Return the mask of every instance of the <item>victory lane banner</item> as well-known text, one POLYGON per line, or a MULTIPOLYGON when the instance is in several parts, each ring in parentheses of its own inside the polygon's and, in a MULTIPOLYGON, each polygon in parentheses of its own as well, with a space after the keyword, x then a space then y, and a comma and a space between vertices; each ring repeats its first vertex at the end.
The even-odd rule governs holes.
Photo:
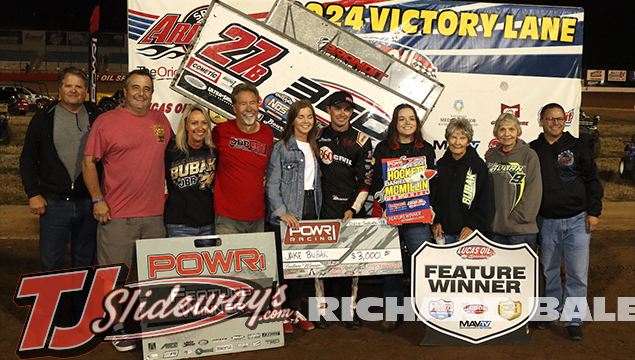
MULTIPOLYGON (((503 245, 492 242, 476 230, 466 240, 452 244, 440 245, 427 242, 413 254, 412 277, 413 308, 418 317, 431 329, 467 343, 478 344, 510 334, 527 336, 524 327, 537 310, 538 286, 538 257, 528 244, 514 245, 503 245)), ((423 343, 431 344, 436 342, 426 341, 427 333, 423 343)), ((441 343, 450 341, 440 339, 441 343)))
POLYGON ((427 169, 426 156, 409 158, 403 157, 399 159, 382 159, 382 174, 384 182, 384 187, 378 195, 381 202, 385 202, 387 223, 391 225, 399 225, 411 223, 432 223, 432 217, 429 198, 429 179, 436 175, 436 171, 427 169))
POLYGON ((397 274, 403 273, 402 259, 397 228, 386 224, 385 220, 377 218, 352 219, 345 223, 338 220, 328 220, 300 221, 300 227, 292 228, 281 221, 283 271, 285 279, 361 276, 397 274))
POLYGON ((136 241, 137 264, 140 286, 152 285, 152 294, 144 291, 140 301, 150 304, 166 301, 174 303, 177 310, 141 321, 144 359, 179 359, 283 347, 282 316, 275 318, 275 313, 286 311, 279 306, 285 297, 276 299, 277 267, 274 233, 238 234, 141 240, 136 241), (187 301, 188 295, 193 300, 187 301))

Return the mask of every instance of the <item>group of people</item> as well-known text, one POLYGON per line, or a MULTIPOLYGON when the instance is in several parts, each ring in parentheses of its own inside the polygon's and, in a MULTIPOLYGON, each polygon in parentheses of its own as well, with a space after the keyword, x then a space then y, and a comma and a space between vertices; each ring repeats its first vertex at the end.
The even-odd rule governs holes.
MULTIPOLYGON (((518 118, 504 113, 495 121, 494 134, 500 143, 481 159, 472 146, 473 129, 466 119, 452 119, 444 132, 449 150, 436 162, 433 147, 422 138, 422 123, 412 105, 404 104, 395 108, 385 138, 373 150, 370 137, 351 126, 354 98, 346 91, 335 92, 325 101, 331 124, 320 129, 313 105, 304 99, 290 105, 281 137, 274 145, 273 131, 258 120, 260 99, 257 87, 248 83, 236 85, 231 95, 235 119, 212 126, 207 109, 191 104, 178 123, 175 135, 164 113, 150 109, 154 80, 147 69, 133 70, 125 77, 123 106, 103 114, 91 103, 86 101, 87 75, 76 67, 63 70, 59 83, 60 102, 34 115, 27 132, 19 167, 31 212, 40 216, 40 255, 43 271, 63 268, 66 247, 70 238, 73 268, 98 264, 124 263, 134 270, 134 244, 137 239, 274 231, 276 235, 279 279, 287 285, 287 305, 296 314, 283 323, 285 333, 293 332, 294 325, 305 330, 329 327, 323 315, 315 325, 299 312, 307 280, 285 280, 282 273, 280 223, 296 228, 301 220, 366 218, 366 202, 369 195, 378 195, 383 187, 382 159, 425 156, 427 167, 438 172, 429 185, 433 222, 400 225, 398 229, 406 266, 410 255, 426 241, 445 239, 446 244, 464 239, 476 230, 503 244, 527 243, 536 249, 538 237, 545 278, 545 295, 557 298, 563 304, 563 296, 586 296, 590 232, 596 227, 601 210, 602 189, 591 154, 580 141, 564 131, 565 110, 558 104, 544 105, 539 116, 544 132, 529 145, 519 138, 522 132, 518 118), (566 288, 562 294, 560 271, 561 258, 565 258, 566 288)), ((325 295, 352 297, 350 313, 342 315, 346 327, 353 330, 362 325, 355 313, 358 278, 315 279, 314 286, 322 316, 326 310, 325 295)), ((402 298, 405 292, 403 275, 384 276, 384 296, 402 298)), ((567 323, 571 339, 581 339, 580 320, 567 323)), ((123 340, 113 343, 119 351, 131 350, 135 343, 123 340)), ((386 328, 395 328, 396 321, 384 321, 386 328)))

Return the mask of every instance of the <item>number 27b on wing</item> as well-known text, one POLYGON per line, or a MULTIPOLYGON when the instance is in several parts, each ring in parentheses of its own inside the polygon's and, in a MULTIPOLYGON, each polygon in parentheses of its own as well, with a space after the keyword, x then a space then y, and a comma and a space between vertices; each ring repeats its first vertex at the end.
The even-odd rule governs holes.
POLYGON ((224 39, 205 44, 197 53, 199 57, 219 66, 231 74, 239 78, 253 83, 259 85, 271 76, 271 71, 270 66, 278 61, 288 53, 287 49, 266 38, 259 35, 239 24, 230 24, 218 35, 224 39))

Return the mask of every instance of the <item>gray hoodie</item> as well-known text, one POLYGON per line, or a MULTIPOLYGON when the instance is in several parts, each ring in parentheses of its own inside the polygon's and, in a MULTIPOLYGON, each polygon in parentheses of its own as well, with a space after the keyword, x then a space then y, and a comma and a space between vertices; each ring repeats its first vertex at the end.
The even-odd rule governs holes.
POLYGON ((489 150, 485 156, 489 172, 492 177, 494 189, 495 213, 492 225, 494 233, 504 235, 515 235, 534 234, 538 232, 536 218, 540 207, 542 196, 542 184, 539 159, 536 153, 523 140, 519 139, 515 147, 507 154, 502 152, 500 143, 496 148, 489 150))

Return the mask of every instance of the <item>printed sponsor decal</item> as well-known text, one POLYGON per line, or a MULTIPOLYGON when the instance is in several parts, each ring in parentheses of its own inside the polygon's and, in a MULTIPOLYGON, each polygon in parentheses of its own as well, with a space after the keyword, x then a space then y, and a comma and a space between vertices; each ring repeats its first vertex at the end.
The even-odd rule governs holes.
POLYGON ((428 311, 431 317, 442 320, 449 318, 454 314, 454 304, 452 301, 448 301, 441 299, 437 301, 430 301, 428 311))
POLYGON ((473 321, 467 320, 463 320, 459 321, 459 329, 491 329, 492 321, 488 320, 473 321))
POLYGON ((508 301, 503 301, 498 304, 498 312, 499 316, 509 321, 516 319, 521 316, 522 312, 522 302, 518 301, 506 300, 508 301))
POLYGON ((512 105, 508 105, 501 103, 500 106, 500 113, 508 113, 512 115, 517 118, 521 118, 521 109, 520 104, 512 105))
POLYGON ((468 245, 459 248, 456 252, 462 259, 477 260, 487 259, 495 255, 496 253, 493 248, 486 246, 472 245, 468 245))
POLYGON ((465 313, 472 314, 482 314, 488 311, 488 307, 482 304, 466 304, 468 305, 464 305, 462 309, 465 313))
POLYGON ((295 228, 287 227, 284 240, 284 244, 291 245, 322 244, 337 243, 339 238, 340 230, 341 225, 339 221, 333 221, 329 222, 302 222, 300 226, 295 228))

